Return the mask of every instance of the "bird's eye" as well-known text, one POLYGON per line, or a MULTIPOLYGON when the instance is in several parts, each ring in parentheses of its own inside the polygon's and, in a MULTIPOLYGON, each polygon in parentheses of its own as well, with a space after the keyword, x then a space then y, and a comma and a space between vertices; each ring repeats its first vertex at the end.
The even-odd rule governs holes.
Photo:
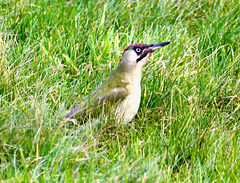
POLYGON ((136 52, 139 53, 141 52, 141 48, 136 48, 136 52))

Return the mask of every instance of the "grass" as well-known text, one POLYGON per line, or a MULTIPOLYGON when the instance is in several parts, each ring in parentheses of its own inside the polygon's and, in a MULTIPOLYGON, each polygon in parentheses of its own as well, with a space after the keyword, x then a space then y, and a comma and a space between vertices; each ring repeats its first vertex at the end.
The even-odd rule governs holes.
POLYGON ((240 49, 239 45, 240 33, 240 9, 239 2, 235 0, 219 1, 112 1, 99 0, 95 1, 15 0, 0 0, 0 152, 0 180, 8 182, 240 182, 240 123, 240 49), (129 125, 116 123, 110 119, 101 119, 101 123, 94 127, 90 122, 81 126, 63 127, 63 118, 67 111, 74 106, 99 84, 105 80, 117 66, 121 53, 128 44, 138 42, 153 43, 171 40, 171 44, 154 53, 143 72, 141 105, 137 115, 129 125))

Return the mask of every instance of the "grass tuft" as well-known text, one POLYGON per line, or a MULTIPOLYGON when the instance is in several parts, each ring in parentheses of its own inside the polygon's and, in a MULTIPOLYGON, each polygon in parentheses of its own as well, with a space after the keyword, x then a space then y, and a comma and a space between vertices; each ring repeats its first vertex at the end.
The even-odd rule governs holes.
POLYGON ((240 66, 239 57, 240 21, 239 2, 235 0, 221 1, 114 1, 83 1, 13 0, 0 1, 0 152, 0 180, 10 182, 117 182, 239 182, 240 168, 239 122, 240 118, 240 66), (89 122, 80 126, 63 126, 63 119, 68 109, 76 105, 98 85, 104 81, 117 66, 122 52, 129 44, 138 42, 153 43, 171 40, 172 44, 154 53, 143 72, 141 105, 137 115, 130 124, 117 124, 113 119, 100 119, 100 122, 89 122))

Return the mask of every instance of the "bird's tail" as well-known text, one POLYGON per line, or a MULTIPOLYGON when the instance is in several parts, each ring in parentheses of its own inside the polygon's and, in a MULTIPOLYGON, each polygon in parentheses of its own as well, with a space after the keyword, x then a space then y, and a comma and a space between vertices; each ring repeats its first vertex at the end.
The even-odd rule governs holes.
POLYGON ((80 105, 78 105, 72 109, 66 114, 65 118, 71 119, 76 118, 76 117, 80 112, 81 114, 80 105))

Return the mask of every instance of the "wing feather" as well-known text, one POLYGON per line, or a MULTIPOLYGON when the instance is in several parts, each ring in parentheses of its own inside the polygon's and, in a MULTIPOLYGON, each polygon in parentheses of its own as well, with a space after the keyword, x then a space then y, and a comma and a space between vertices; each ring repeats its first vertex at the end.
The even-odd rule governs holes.
POLYGON ((80 104, 75 107, 67 113, 66 118, 85 118, 90 110, 91 111, 95 114, 93 115, 98 115, 101 111, 101 107, 105 106, 105 109, 109 106, 113 105, 120 101, 124 99, 128 96, 128 91, 126 87, 129 83, 125 81, 123 81, 121 75, 121 71, 115 72, 118 70, 114 70, 116 71, 101 85, 93 91, 90 95, 82 100, 80 104))

